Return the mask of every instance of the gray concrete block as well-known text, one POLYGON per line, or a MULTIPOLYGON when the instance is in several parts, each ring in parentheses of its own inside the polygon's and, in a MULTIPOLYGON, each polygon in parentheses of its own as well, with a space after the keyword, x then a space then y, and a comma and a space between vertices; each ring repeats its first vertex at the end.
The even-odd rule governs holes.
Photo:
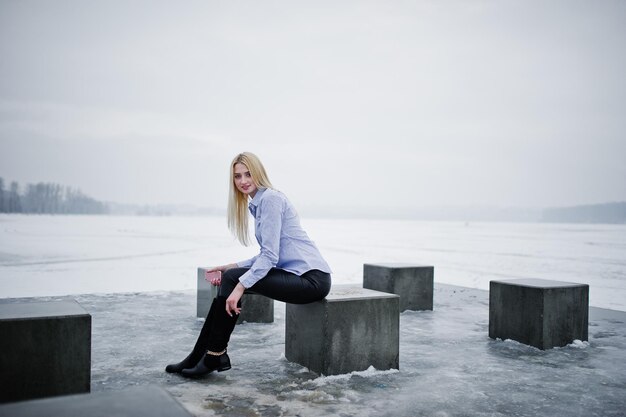
POLYGON ((381 263, 379 264, 364 264, 363 271, 363 287, 373 290, 396 294, 400 296, 400 312, 407 310, 433 310, 434 267, 409 264, 391 263, 381 263))
POLYGON ((190 413, 185 409, 162 388, 155 386, 148 386, 144 387, 134 387, 118 391, 101 392, 89 394, 71 395, 45 399, 26 401, 12 404, 0 405, 0 417, 81 417, 85 416, 94 417, 143 417, 191 417, 190 413))
POLYGON ((566 345, 577 339, 584 341, 588 341, 589 285, 539 279, 515 279, 515 280, 490 281, 489 338, 510 339, 545 350, 566 345))
POLYGON ((399 296, 367 289, 351 285, 332 286, 331 292, 325 299, 314 303, 300 305, 286 304, 286 322, 285 355, 288 360, 304 366, 315 372, 325 375, 340 374, 364 370, 371 366, 379 370, 399 369, 399 296))
POLYGON ((205 280, 205 275, 207 268, 197 268, 197 317, 206 318, 211 305, 212 301, 217 295, 218 287, 214 286, 209 282, 205 280))
POLYGON ((52 301, 46 302, 0 303, 0 402, 9 402, 60 395, 89 392, 91 372, 91 316, 75 301, 52 301))
MULTIPOLYGON (((247 289, 242 298, 242 309, 237 324, 245 322, 254 323, 272 323, 274 320, 274 300, 247 289)), ((207 268, 199 267, 197 275, 197 317, 206 317, 213 299, 218 296, 219 287, 211 285, 205 278, 205 273, 207 268)))

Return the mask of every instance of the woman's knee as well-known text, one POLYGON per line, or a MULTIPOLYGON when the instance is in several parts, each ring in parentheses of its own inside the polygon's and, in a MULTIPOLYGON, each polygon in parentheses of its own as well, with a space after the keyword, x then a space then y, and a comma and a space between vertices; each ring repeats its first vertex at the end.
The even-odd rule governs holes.
POLYGON ((223 272, 222 277, 222 282, 227 281, 231 282, 236 281, 238 282, 239 278, 249 269, 246 268, 232 268, 223 272))
POLYGON ((249 269, 247 268, 232 268, 223 272, 221 280, 219 295, 224 297, 228 297, 232 291, 236 286, 239 282, 239 278, 249 269))

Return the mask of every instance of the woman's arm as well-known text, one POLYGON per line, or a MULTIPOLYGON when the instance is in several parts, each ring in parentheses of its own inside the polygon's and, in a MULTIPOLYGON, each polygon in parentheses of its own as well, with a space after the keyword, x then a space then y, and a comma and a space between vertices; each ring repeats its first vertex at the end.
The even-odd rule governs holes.
POLYGON ((246 268, 248 268, 252 266, 256 260, 260 255, 258 254, 253 257, 249 259, 237 262, 236 265, 236 266, 246 268))
POLYGON ((231 316, 233 312, 239 315, 238 303, 242 296, 246 288, 250 288, 258 281, 266 276, 270 269, 277 265, 279 259, 281 228, 282 230, 283 204, 282 199, 278 196, 270 196, 264 198, 257 209, 258 219, 255 219, 256 225, 256 230, 261 248, 259 254, 250 260, 252 263, 249 270, 240 277, 237 285, 226 300, 226 311, 231 316))
POLYGON ((261 247, 260 252, 255 258, 249 270, 239 278, 240 283, 247 289, 266 276, 270 269, 277 265, 279 258, 283 211, 283 200, 278 196, 269 196, 263 200, 257 209, 258 219, 255 219, 256 223, 256 232, 261 247))
POLYGON ((241 310, 238 306, 239 301, 244 294, 245 288, 241 283, 238 283, 229 296, 226 301, 226 311, 228 315, 232 317, 232 313, 239 314, 241 310))

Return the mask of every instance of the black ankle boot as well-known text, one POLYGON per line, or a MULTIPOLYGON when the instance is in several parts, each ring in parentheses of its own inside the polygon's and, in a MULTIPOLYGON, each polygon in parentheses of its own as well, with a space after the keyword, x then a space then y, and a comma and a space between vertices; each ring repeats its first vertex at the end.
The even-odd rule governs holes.
POLYGON ((210 332, 216 311, 225 308, 220 302, 216 303, 214 298, 201 331, 192 352, 181 362, 167 365, 165 371, 169 373, 181 373, 183 369, 193 368, 204 355, 208 347, 210 332))
POLYGON ((169 373, 181 373, 184 369, 191 368, 194 364, 195 360, 194 356, 197 357, 192 351, 183 361, 175 364, 170 364, 166 366, 165 371, 169 373))
POLYGON ((183 377, 196 378, 203 376, 216 370, 219 372, 225 371, 231 369, 230 359, 225 351, 224 353, 218 356, 207 354, 198 362, 194 368, 188 369, 183 369, 181 373, 183 377))

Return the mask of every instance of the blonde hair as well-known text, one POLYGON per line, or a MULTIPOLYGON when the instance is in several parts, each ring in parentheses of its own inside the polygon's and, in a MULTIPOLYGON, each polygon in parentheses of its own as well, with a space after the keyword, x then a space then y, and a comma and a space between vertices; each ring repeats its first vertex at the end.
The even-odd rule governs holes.
POLYGON ((236 164, 241 163, 247 167, 251 175, 253 181, 256 187, 273 188, 263 165, 258 157, 252 153, 248 152, 244 152, 237 155, 233 160, 230 166, 230 181, 228 207, 228 227, 231 232, 243 245, 248 246, 250 242, 248 230, 248 195, 241 192, 236 188, 234 180, 234 168, 236 164))

